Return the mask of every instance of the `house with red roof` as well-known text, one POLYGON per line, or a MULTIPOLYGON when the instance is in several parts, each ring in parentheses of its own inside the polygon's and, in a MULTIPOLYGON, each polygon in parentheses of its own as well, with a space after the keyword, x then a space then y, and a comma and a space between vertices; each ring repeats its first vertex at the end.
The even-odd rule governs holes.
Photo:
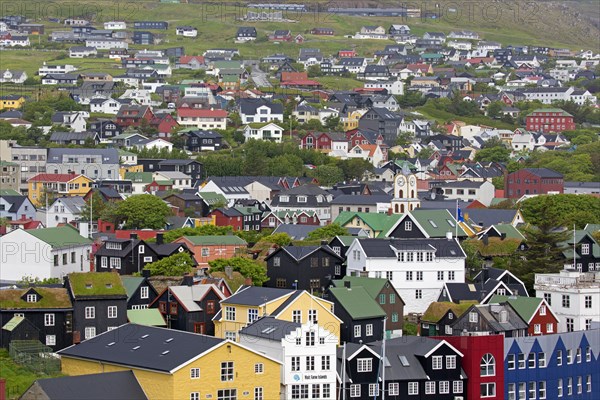
POLYGON ((175 118, 171 114, 167 113, 162 113, 155 116, 149 124, 156 129, 160 137, 170 137, 173 130, 179 126, 179 125, 175 118))
POLYGON ((202 56, 181 56, 176 63, 176 68, 198 70, 206 67, 205 58, 202 56))
POLYGON ((122 105, 118 112, 116 118, 116 122, 118 126, 125 127, 130 127, 128 126, 139 127, 144 119, 149 125, 155 116, 150 107, 145 105, 122 105))
POLYGON ((184 108, 182 107, 177 109, 177 121, 179 125, 198 128, 202 130, 212 130, 216 129, 225 130, 227 126, 227 116, 228 114, 226 110, 216 109, 212 108, 208 109, 190 108, 184 108))
POLYGON ((304 88, 317 89, 322 86, 319 82, 312 80, 308 79, 308 75, 307 72, 282 72, 280 80, 280 87, 295 88, 304 88))

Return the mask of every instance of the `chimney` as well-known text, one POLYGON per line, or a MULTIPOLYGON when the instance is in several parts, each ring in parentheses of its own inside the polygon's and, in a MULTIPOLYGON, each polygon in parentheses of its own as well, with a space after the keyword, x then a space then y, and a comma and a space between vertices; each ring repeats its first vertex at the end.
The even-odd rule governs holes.
POLYGON ((157 245, 161 245, 164 244, 164 234, 161 232, 156 234, 156 243, 157 245))
POLYGON ((324 246, 328 245, 328 242, 325 240, 321 240, 321 245, 324 246))
POLYGON ((6 400, 6 380, 4 379, 0 379, 0 400, 6 400))
POLYGON ((79 225, 79 232, 80 236, 87 238, 89 238, 89 224, 86 222, 80 222, 79 225))
POLYGON ((483 244, 487 246, 489 242, 489 238, 488 234, 484 234, 482 237, 482 240, 483 244))
POLYGON ((142 277, 146 278, 150 278, 151 274, 150 275, 150 270, 148 269, 142 269, 142 272, 141 270, 142 277))
POLYGON ((189 274, 185 274, 183 277, 181 285, 184 286, 193 286, 194 284, 194 279, 193 275, 189 274))
POLYGON ((506 237, 506 233, 501 233, 501 240, 504 240, 506 237))
POLYGON ((252 278, 250 277, 246 277, 244 283, 245 286, 252 286, 253 284, 252 278))
POLYGON ((349 281, 344 281, 344 287, 350 289, 351 287, 351 282, 349 281))
POLYGON ((448 240, 452 240, 453 237, 452 232, 448 231, 447 233, 446 231, 446 239, 448 240))
POLYGON ((232 279, 233 268, 230 266, 225 266, 224 271, 228 279, 232 279))
POLYGON ((137 239, 138 238, 137 233, 135 233, 131 232, 130 235, 130 239, 133 240, 137 239))

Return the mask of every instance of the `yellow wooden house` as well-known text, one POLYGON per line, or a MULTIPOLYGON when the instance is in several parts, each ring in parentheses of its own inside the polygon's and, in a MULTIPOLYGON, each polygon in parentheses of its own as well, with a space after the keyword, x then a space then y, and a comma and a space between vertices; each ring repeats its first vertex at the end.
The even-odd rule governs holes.
POLYGON ((221 309, 213 319, 215 327, 215 336, 233 340, 239 340, 239 331, 249 324, 266 315, 282 320, 304 324, 309 321, 316 321, 318 325, 335 334, 339 341, 341 320, 333 313, 333 303, 312 295, 306 291, 252 286, 242 286, 236 293, 221 302, 221 309))
POLYGON ((360 118, 364 115, 366 111, 364 110, 356 110, 352 112, 349 112, 347 117, 342 119, 343 124, 344 128, 345 131, 349 131, 358 128, 360 118))
POLYGON ((280 399, 281 363, 238 343, 209 336, 169 329, 133 324, 125 324, 113 330, 105 332, 91 339, 59 351, 63 373, 69 375, 81 375, 128 370, 132 370, 140 385, 150 400, 251 399, 280 399))
POLYGON ((20 109, 23 105, 25 103, 25 99, 23 96, 17 95, 8 95, 4 96, 0 96, 0 110, 7 109, 20 109))
POLYGON ((41 206, 45 193, 51 194, 56 197, 73 196, 83 196, 88 193, 92 186, 93 180, 84 175, 78 174, 50 174, 42 173, 33 177, 28 180, 28 196, 31 202, 36 206, 41 206))

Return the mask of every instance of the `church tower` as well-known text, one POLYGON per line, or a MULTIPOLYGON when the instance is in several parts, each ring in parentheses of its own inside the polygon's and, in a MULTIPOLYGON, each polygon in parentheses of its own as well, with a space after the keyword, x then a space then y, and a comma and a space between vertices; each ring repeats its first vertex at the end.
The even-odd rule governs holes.
POLYGON ((397 174, 394 179, 394 196, 391 202, 392 208, 392 213, 397 214, 403 214, 420 207, 420 201, 417 194, 417 180, 415 175, 405 166, 402 171, 397 174))

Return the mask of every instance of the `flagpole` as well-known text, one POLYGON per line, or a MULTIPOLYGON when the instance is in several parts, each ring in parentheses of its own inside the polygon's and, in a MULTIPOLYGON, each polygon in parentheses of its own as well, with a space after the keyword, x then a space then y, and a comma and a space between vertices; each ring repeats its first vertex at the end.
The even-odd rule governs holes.
POLYGON ((459 211, 459 201, 457 198, 456 203, 456 216, 455 233, 455 238, 457 237, 458 231, 458 225, 460 220, 459 211))
POLYGON ((573 262, 574 260, 573 268, 576 269, 577 269, 576 260, 576 254, 577 256, 576 249, 576 230, 575 225, 574 223, 573 236, 573 262))

